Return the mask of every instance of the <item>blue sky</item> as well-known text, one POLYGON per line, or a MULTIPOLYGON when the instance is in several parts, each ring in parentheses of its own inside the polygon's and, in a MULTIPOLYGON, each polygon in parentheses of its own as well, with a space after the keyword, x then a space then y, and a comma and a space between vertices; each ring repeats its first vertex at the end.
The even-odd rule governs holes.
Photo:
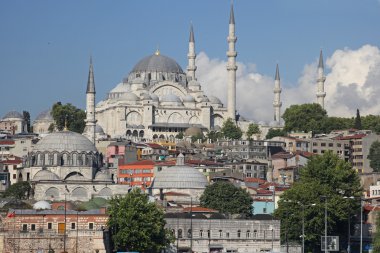
MULTIPOLYGON (((33 118, 40 112, 48 108, 56 101, 69 102, 84 109, 85 101, 85 89, 88 71, 89 56, 93 55, 98 102, 104 98, 107 92, 126 76, 139 59, 153 53, 158 45, 162 54, 172 57, 185 69, 187 65, 187 45, 190 21, 194 26, 197 53, 204 52, 211 59, 226 60, 228 24, 230 0, 203 0, 181 1, 176 0, 102 1, 93 0, 63 1, 22 1, 0 1, 0 118, 9 110, 29 110, 33 118)), ((280 64, 282 85, 286 87, 297 86, 306 66, 315 62, 322 47, 326 58, 331 56, 338 50, 350 49, 356 50, 367 44, 380 48, 380 2, 376 0, 320 0, 316 1, 294 0, 265 0, 260 1, 244 0, 235 0, 234 5, 236 22, 238 61, 250 67, 252 71, 266 77, 273 77, 276 63, 280 64)))

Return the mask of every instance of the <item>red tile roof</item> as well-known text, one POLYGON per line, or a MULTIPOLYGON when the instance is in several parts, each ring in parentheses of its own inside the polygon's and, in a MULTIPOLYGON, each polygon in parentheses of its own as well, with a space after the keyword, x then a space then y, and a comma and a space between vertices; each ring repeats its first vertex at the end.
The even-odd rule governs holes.
POLYGON ((162 149, 166 150, 166 148, 158 144, 154 143, 147 143, 145 144, 154 149, 162 149))
POLYGON ((253 183, 257 183, 262 184, 266 182, 265 180, 258 178, 245 178, 244 181, 246 182, 253 183))
POLYGON ((196 213, 194 212, 201 213, 218 213, 218 211, 213 209, 206 208, 197 206, 192 206, 194 207, 187 207, 182 210, 185 212, 191 212, 196 213))
POLYGON ((14 145, 15 143, 15 141, 13 140, 0 140, 0 145, 14 145))

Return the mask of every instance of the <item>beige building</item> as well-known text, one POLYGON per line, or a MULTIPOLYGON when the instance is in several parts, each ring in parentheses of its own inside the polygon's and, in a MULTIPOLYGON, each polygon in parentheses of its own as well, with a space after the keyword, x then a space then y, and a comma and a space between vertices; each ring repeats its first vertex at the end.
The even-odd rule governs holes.
POLYGON ((10 134, 16 134, 20 133, 27 132, 26 125, 26 123, 22 114, 16 111, 9 111, 0 121, 0 131, 9 133, 10 134))

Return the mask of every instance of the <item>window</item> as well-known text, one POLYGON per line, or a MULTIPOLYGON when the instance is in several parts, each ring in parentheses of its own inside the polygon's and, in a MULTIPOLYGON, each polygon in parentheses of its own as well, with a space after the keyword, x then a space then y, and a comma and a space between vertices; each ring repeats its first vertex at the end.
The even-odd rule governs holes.
POLYGON ((94 223, 89 223, 88 226, 89 224, 89 229, 92 230, 94 229, 94 223))
POLYGON ((250 238, 250 230, 247 230, 246 235, 247 238, 250 238))
POLYGON ((265 206, 263 209, 263 213, 267 213, 267 208, 265 206))
POLYGON ((183 237, 182 233, 182 229, 179 229, 178 232, 178 238, 182 238, 183 237))
POLYGON ((333 143, 329 143, 328 145, 329 147, 333 147, 333 143))
POLYGON ((192 230, 190 229, 188 229, 187 236, 188 238, 192 238, 192 230))
POLYGON ((326 143, 321 143, 321 146, 324 147, 326 146, 326 143))
POLYGON ((27 224, 23 224, 22 227, 22 231, 27 231, 28 227, 28 225, 27 224))
POLYGON ((52 229, 52 223, 48 223, 48 228, 49 230, 52 229))
POLYGON ((200 230, 200 237, 203 237, 203 230, 200 230))
POLYGON ((71 223, 71 229, 74 230, 75 230, 76 226, 76 223, 71 223))
POLYGON ((229 238, 229 232, 226 232, 226 238, 229 238))
POLYGON ((13 179, 16 179, 16 174, 13 174, 13 179))
POLYGON ((222 238, 223 232, 222 234, 222 230, 219 230, 219 237, 222 238))
POLYGON ((31 224, 31 230, 34 231, 36 230, 36 225, 35 224, 31 224))
POLYGON ((237 233, 237 237, 240 238, 241 236, 241 230, 238 230, 237 233))

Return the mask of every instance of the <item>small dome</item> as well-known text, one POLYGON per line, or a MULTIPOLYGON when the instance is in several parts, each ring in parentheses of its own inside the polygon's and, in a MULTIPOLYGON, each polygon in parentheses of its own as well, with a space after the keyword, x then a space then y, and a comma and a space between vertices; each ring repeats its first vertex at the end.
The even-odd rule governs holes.
POLYGON ((46 110, 42 112, 37 116, 35 120, 38 121, 53 121, 53 118, 51 114, 51 109, 47 110, 46 110))
POLYGON ((188 84, 188 86, 200 86, 200 83, 199 82, 195 80, 191 80, 188 84))
POLYGON ((131 101, 138 101, 140 100, 138 96, 136 94, 129 92, 124 94, 120 97, 119 101, 120 100, 131 101))
POLYGON ((205 189, 208 184, 208 182, 205 176, 195 168, 184 165, 176 165, 162 170, 162 171, 157 173, 152 183, 151 188, 156 189, 205 189))
POLYGON ((23 115, 20 113, 16 111, 11 111, 7 113, 3 118, 4 119, 15 119, 15 118, 19 119, 23 119, 23 115))
POLYGON ((52 181, 60 180, 60 178, 54 173, 48 170, 44 169, 38 171, 34 176, 32 181, 39 181, 54 180, 52 181))
POLYGON ((116 87, 111 90, 110 93, 121 93, 130 92, 130 85, 126 83, 119 83, 116 87))
POLYGON ((105 181, 112 182, 112 180, 110 174, 105 170, 100 170, 102 171, 98 171, 95 176, 95 181, 105 181))
POLYGON ((69 131, 62 131, 60 132, 56 132, 49 134, 43 138, 37 143, 33 149, 34 152, 41 151, 39 152, 52 151, 56 151, 61 152, 65 151, 70 152, 97 152, 95 145, 87 138, 81 134, 69 131))
POLYGON ((280 123, 277 121, 271 121, 269 124, 269 126, 273 127, 276 126, 280 126, 280 123))
POLYGON ((207 96, 199 96, 198 99, 199 102, 210 102, 210 101, 207 96))
POLYGON ((187 128, 184 133, 185 136, 194 136, 201 135, 202 133, 201 129, 197 127, 193 127, 195 126, 188 128, 187 128))
POLYGON ((159 101, 159 97, 155 94, 154 93, 150 93, 150 98, 151 96, 152 100, 158 102, 159 101))
POLYGON ((141 95, 141 99, 144 100, 151 100, 152 99, 150 95, 147 93, 142 93, 141 95))
POLYGON ((100 134, 105 134, 103 129, 100 125, 96 124, 95 131, 95 133, 100 134))
POLYGON ((38 210, 51 210, 51 204, 49 202, 45 201, 40 201, 36 202, 33 206, 33 209, 38 210))
POLYGON ((182 69, 178 63, 172 59, 166 56, 157 53, 150 56, 148 56, 139 61, 135 66, 132 71, 133 72, 156 72, 154 71, 160 72, 173 73, 177 73, 184 74, 184 73, 182 69))
POLYGON ((188 94, 189 95, 187 95, 183 98, 183 102, 195 102, 195 101, 194 97, 188 94))
POLYGON ((214 96, 210 96, 208 97, 210 102, 214 104, 222 104, 221 100, 218 98, 214 96))

